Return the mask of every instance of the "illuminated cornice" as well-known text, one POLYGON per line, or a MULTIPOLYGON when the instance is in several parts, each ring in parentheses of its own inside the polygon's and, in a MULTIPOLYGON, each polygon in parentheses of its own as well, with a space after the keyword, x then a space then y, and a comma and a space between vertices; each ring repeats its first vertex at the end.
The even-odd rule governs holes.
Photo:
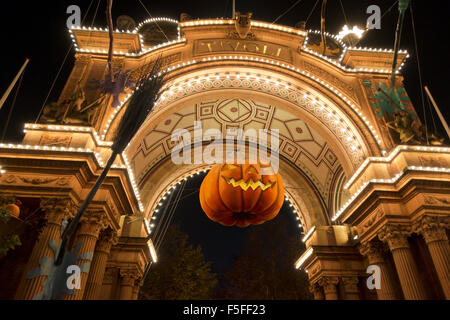
POLYGON ((450 153, 450 148, 446 147, 439 147, 417 146, 411 146, 401 145, 393 149, 387 156, 381 157, 368 157, 355 172, 353 175, 344 186, 344 189, 348 189, 360 175, 365 168, 371 163, 377 162, 386 163, 391 163, 398 154, 402 151, 419 151, 437 153, 450 153))
MULTIPOLYGON (((356 114, 365 124, 367 128, 371 133, 377 143, 381 151, 382 147, 382 142, 374 128, 367 119, 351 100, 329 84, 305 71, 298 69, 293 66, 276 61, 262 58, 236 55, 237 56, 217 56, 204 58, 200 61, 193 60, 170 67, 162 71, 161 74, 165 74, 185 67, 200 63, 215 61, 249 61, 272 65, 297 73, 314 81, 337 97, 354 110, 356 114)), ((213 82, 217 80, 234 80, 240 77, 239 73, 227 74, 220 75, 220 79, 215 79, 216 75, 214 73, 199 77, 190 83, 191 85, 198 81, 203 82, 213 82)), ((275 79, 268 77, 259 76, 254 78, 258 81, 264 82, 277 87, 284 88, 290 92, 295 92, 295 88, 284 81, 275 79)), ((111 114, 105 127, 102 134, 102 139, 105 139, 107 133, 110 125, 127 100, 125 99, 111 114)), ((167 103, 167 97, 163 96, 159 102, 158 105, 167 103)), ((338 136, 346 133, 347 129, 342 127, 341 133, 337 132, 338 136)), ((179 89, 180 84, 171 83, 171 87, 179 89)), ((320 101, 313 97, 311 101, 320 105, 320 101)), ((346 136, 347 141, 343 141, 344 145, 347 145, 350 138, 346 136)), ((356 147, 349 150, 350 154, 356 151, 356 147)), ((335 119, 339 122, 333 125, 334 127, 341 122, 341 119, 335 119)), ((189 82, 182 84, 182 86, 189 86, 189 82)), ((245 74, 241 77, 249 76, 245 74)), ((173 89, 167 92, 173 92, 173 89)), ((325 111, 323 108, 321 112, 325 111)))

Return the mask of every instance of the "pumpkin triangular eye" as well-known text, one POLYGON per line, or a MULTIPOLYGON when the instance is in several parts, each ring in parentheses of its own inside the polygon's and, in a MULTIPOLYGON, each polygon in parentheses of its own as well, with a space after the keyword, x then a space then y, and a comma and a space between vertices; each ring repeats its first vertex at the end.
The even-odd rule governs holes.
POLYGON ((231 164, 225 164, 222 168, 222 170, 233 170, 237 168, 238 168, 238 166, 231 164))
POLYGON ((256 168, 252 166, 249 166, 247 170, 247 174, 258 174, 258 172, 256 168))

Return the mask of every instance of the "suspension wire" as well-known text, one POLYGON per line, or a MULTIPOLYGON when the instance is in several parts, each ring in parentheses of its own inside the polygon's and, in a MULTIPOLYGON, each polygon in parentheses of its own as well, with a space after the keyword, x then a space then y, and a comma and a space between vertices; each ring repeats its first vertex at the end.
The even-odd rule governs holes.
POLYGON ((428 133, 427 119, 425 109, 424 89, 423 85, 422 78, 421 68, 419 55, 415 25, 413 10, 412 2, 411 0, 410 9, 411 18, 413 34, 415 50, 419 79, 421 98, 425 128, 426 138, 427 144, 429 144, 428 133))
MULTIPOLYGON (((36 118, 35 123, 38 121, 40 116, 43 111, 45 106, 56 83, 69 55, 73 47, 73 43, 72 41, 66 53, 62 63, 53 81, 46 97, 36 118)), ((91 0, 85 15, 84 16, 81 22, 82 25, 87 16, 94 1, 95 0, 91 0)), ((99 3, 102 0, 98 0, 99 3)), ((95 18, 95 14, 93 19, 94 20, 95 18)), ((97 8, 98 10, 98 6, 97 4, 97 8)))
POLYGON ((346 25, 348 25, 348 22, 344 7, 342 1, 343 0, 339 0, 340 4, 343 14, 346 25))
MULTIPOLYGON (((158 28, 163 34, 167 40, 167 41, 171 41, 169 39, 163 30, 162 30, 157 21, 153 21, 156 25, 158 28)), ((153 18, 153 17, 150 13, 146 7, 142 2, 141 0, 138 0, 145 10, 152 20, 153 18)))
POLYGON ((170 224, 175 212, 182 194, 184 190, 185 184, 186 186, 186 181, 183 181, 180 188, 179 192, 177 193, 176 200, 172 206, 171 205, 171 209, 168 214, 165 222, 163 231, 162 232, 159 236, 157 240, 157 244, 155 245, 156 249, 159 249, 163 242, 165 236, 170 225, 170 224))
POLYGON ((295 3, 284 12, 275 19, 272 23, 273 24, 275 23, 282 17, 290 11, 302 1, 303 0, 297 0, 295 3))
MULTIPOLYGON (((161 218, 157 224, 155 231, 155 235, 154 237, 155 243, 159 236, 159 233, 161 229, 163 224, 164 224, 167 211, 168 211, 170 202, 175 193, 176 192, 172 192, 169 198, 169 201, 164 208, 164 210, 161 214, 161 218)), ((153 244, 155 245, 157 244, 153 244)))
POLYGON ((19 78, 19 81, 13 98, 12 103, 9 110, 6 122, 4 126, 2 134, 1 141, 4 142, 4 140, 7 130, 12 114, 12 112, 14 109, 18 93, 20 89, 23 78, 23 76, 25 72, 25 69, 21 74, 19 78))
POLYGON ((305 23, 306 24, 310 18, 317 5, 319 1, 320 0, 316 0, 316 1, 306 20, 305 23))

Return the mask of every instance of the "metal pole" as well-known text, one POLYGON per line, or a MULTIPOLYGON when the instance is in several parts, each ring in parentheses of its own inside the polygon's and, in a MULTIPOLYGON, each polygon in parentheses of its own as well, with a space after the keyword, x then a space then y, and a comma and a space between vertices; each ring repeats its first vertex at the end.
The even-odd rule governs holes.
POLYGON ((424 86, 425 90, 431 101, 442 123, 444 127, 449 138, 450 138, 450 129, 438 106, 435 101, 430 92, 427 86, 424 86))
POLYGON ((0 110, 8 97, 10 93, 11 92, 20 76, 23 72, 29 61, 29 60, 27 57, 24 63, 19 71, 10 85, 4 94, 0 101, 0 110))
POLYGON ((232 0, 232 19, 235 19, 235 0, 232 0))

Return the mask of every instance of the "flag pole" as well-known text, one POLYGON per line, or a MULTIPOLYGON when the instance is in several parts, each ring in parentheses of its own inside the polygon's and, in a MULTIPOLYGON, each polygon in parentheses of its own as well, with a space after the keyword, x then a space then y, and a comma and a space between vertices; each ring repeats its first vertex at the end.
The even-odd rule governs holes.
POLYGON ((29 57, 28 59, 27 57, 24 63, 19 71, 6 91, 2 97, 0 101, 0 110, 11 92, 20 76, 23 72, 27 65, 29 61, 29 57))
POLYGON ((450 129, 438 106, 435 101, 430 92, 427 86, 424 86, 424 88, 432 103, 443 125, 449 138, 450 138, 450 129))

